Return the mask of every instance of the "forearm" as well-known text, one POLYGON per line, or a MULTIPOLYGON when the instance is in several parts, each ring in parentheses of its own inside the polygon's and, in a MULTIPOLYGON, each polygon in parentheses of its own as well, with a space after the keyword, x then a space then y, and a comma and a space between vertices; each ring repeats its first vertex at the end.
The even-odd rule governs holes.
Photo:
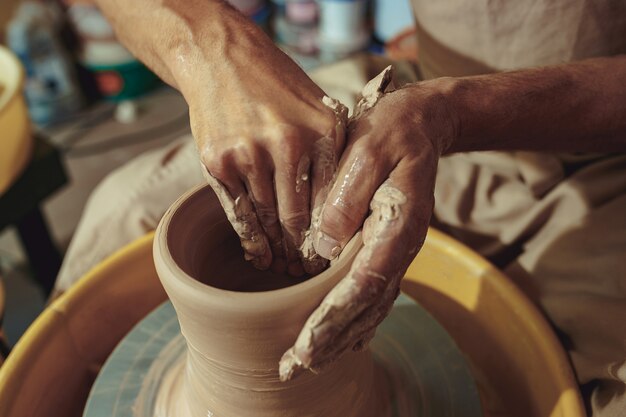
POLYGON ((445 152, 488 150, 524 150, 582 152, 611 152, 626 151, 626 55, 610 58, 598 58, 576 63, 504 73, 438 81, 442 87, 449 112, 454 119, 455 135, 445 146, 445 152))
POLYGON ((188 0, 184 1, 166 0, 96 0, 98 5, 112 24, 120 41, 134 54, 166 82, 184 92, 194 90, 194 81, 198 78, 204 78, 209 74, 218 81, 228 69, 229 55, 234 53, 245 54, 261 44, 267 48, 273 48, 273 44, 265 34, 243 15, 221 0, 188 0))

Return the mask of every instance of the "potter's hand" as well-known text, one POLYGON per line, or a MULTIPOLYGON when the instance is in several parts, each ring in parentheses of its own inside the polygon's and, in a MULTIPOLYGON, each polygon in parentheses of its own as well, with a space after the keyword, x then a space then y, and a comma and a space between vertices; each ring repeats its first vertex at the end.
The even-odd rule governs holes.
POLYGON ((239 29, 235 38, 238 49, 223 57, 227 64, 216 65, 199 57, 190 83, 178 82, 190 107, 191 126, 209 182, 216 193, 241 241, 247 259, 260 269, 286 270, 293 275, 303 275, 305 269, 311 273, 318 273, 328 261, 315 255, 311 245, 301 248, 310 223, 312 210, 318 213, 326 195, 323 191, 332 179, 344 142, 347 111, 341 104, 324 96, 323 91, 289 58, 272 43, 259 29, 250 27, 248 31, 239 29))
POLYGON ((362 350, 374 335, 375 328, 388 314, 399 291, 400 281, 425 238, 434 202, 433 193, 438 157, 454 131, 437 93, 426 84, 419 84, 383 95, 387 82, 379 83, 377 92, 364 90, 364 100, 369 101, 370 109, 350 120, 347 147, 340 161, 337 179, 322 210, 321 223, 314 243, 319 254, 329 258, 335 257, 363 224, 363 247, 357 255, 349 272, 328 295, 308 319, 295 344, 282 358, 280 366, 281 380, 288 380, 301 368, 318 369, 338 358, 345 350, 362 350))
POLYGON ((291 59, 287 57, 257 25, 223 0, 196 1, 124 0, 95 0, 115 27, 116 34, 127 47, 166 82, 180 90, 189 105, 191 126, 209 180, 241 240, 247 258, 260 268, 288 269, 294 276, 302 273, 302 264, 313 274, 325 266, 324 260, 316 256, 310 244, 302 246, 312 213, 317 213, 324 200, 324 186, 331 181, 339 155, 343 149, 345 108, 333 100, 323 101, 324 94, 291 59))

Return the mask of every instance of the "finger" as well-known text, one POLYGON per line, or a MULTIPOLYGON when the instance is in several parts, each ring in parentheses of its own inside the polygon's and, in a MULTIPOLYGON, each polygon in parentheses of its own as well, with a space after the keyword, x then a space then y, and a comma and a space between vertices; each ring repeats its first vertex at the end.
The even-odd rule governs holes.
POLYGON ((299 253, 299 249, 304 239, 304 233, 310 222, 310 160, 308 155, 289 155, 288 151, 284 158, 276 162, 275 180, 277 203, 288 267, 289 274, 296 276, 304 275, 304 271, 299 253), (290 161, 297 161, 296 164, 290 161))
POLYGON ((266 269, 271 265, 272 255, 268 240, 256 215, 254 206, 249 197, 244 185, 239 178, 237 171, 230 165, 220 162, 219 164, 211 163, 203 171, 206 179, 218 198, 230 223, 239 237, 244 251, 245 259, 251 261, 254 266, 259 269, 266 269))
MULTIPOLYGON (((370 271, 363 266, 364 256, 368 251, 365 245, 355 260, 355 265, 350 272, 328 295, 307 321, 294 346, 294 353, 304 368, 318 367, 323 363, 328 361, 332 353, 344 351, 348 345, 338 345, 342 333, 346 331, 349 324, 354 324, 357 318, 369 308, 378 304, 386 285, 391 284, 384 278, 374 271, 370 271)), ((354 333, 351 334, 358 338, 359 334, 354 333)), ((370 329, 361 329, 363 333, 370 329)))
POLYGON ((281 371, 285 377, 291 376, 298 367, 310 368, 331 360, 358 340, 352 338, 368 331, 371 324, 378 324, 376 312, 382 312, 386 315, 390 306, 387 299, 396 297, 400 279, 422 243, 427 229, 433 202, 432 189, 434 182, 434 168, 424 170, 429 174, 422 177, 411 175, 415 170, 400 164, 387 181, 376 191, 371 204, 372 212, 365 223, 363 234, 364 246, 358 254, 348 274, 327 296, 315 312, 310 316, 292 349, 289 363, 281 364, 281 371), (355 323, 355 330, 348 330, 355 323), (372 312, 364 315, 365 310, 372 312), (362 320, 356 319, 363 314, 362 320))
POLYGON ((316 251, 321 257, 328 259, 334 259, 347 243, 362 226, 369 209, 369 204, 376 190, 388 176, 396 162, 380 158, 381 150, 361 145, 368 142, 366 136, 357 128, 352 134, 351 142, 345 151, 340 162, 336 180, 321 211, 321 219, 314 233, 313 245, 316 251))
MULTIPOLYGON (((330 190, 329 183, 333 179, 337 164, 328 164, 323 160, 317 164, 317 158, 314 158, 314 180, 312 193, 313 199, 311 228, 305 240, 306 250, 303 250, 304 258, 315 258, 315 262, 310 263, 318 269, 326 265, 323 259, 330 259, 337 255, 349 239, 345 239, 341 242, 334 238, 332 233, 326 234, 320 231, 323 204, 327 201, 328 194, 330 190), (317 250, 322 250, 322 254, 318 254, 317 250)), ((367 83, 360 96, 350 123, 356 122, 383 97, 391 82, 393 71, 390 65, 376 77, 367 83)), ((331 154, 323 148, 328 148, 327 143, 321 143, 319 149, 323 155, 335 156, 340 154, 344 145, 348 122, 347 115, 347 108, 335 100, 325 97, 323 102, 334 111, 337 122, 335 132, 335 153, 331 154)), ((359 224, 367 210, 368 199, 364 205, 361 201, 358 206, 365 207, 362 216, 353 222, 359 224)), ((353 231, 345 233, 352 235, 357 230, 352 226, 345 226, 353 231)), ((328 216, 333 217, 332 212, 328 216)), ((341 172, 338 178, 341 179, 341 172)))
POLYGON ((328 343, 321 348, 315 359, 315 363, 310 366, 317 368, 324 368, 327 364, 335 361, 345 352, 349 350, 361 350, 365 348, 367 344, 375 335, 376 328, 387 316, 391 310, 394 302, 400 292, 398 285, 390 285, 385 288, 384 292, 379 301, 370 306, 359 315, 346 327, 342 329, 338 329, 338 334, 333 338, 332 343, 328 343))
MULTIPOLYGON (((320 372, 341 356, 341 354, 352 347, 353 350, 361 350, 365 348, 367 343, 375 334, 376 327, 386 316, 397 295, 392 291, 387 292, 393 294, 393 298, 387 296, 379 303, 375 303, 356 316, 353 323, 347 328, 343 328, 339 321, 337 323, 327 322, 313 330, 309 328, 309 321, 305 326, 294 346, 285 353, 281 359, 279 369, 281 381, 289 380, 298 375, 305 369, 309 369, 315 373, 320 372), (302 347, 312 343, 319 347, 314 352, 302 347), (308 332, 309 339, 315 339, 302 343, 308 332), (384 304, 385 308, 381 308, 384 304)), ((323 307, 321 306, 312 314, 315 315, 323 307)))
POLYGON ((344 149, 346 137, 346 132, 348 120, 348 109, 342 104, 336 100, 324 97, 323 103, 333 111, 335 119, 335 124, 331 130, 321 139, 316 142, 313 147, 312 158, 312 177, 311 187, 312 203, 311 208, 313 213, 324 203, 329 192, 331 184, 338 166, 339 157, 344 149))
POLYGON ((347 120, 347 109, 339 103, 335 103, 341 108, 335 109, 336 125, 332 132, 315 143, 312 153, 311 206, 311 217, 310 228, 306 231, 304 242, 300 249, 305 271, 310 274, 316 274, 322 271, 328 264, 327 260, 317 254, 314 248, 312 231, 317 230, 321 217, 322 207, 330 191, 338 164, 339 156, 342 152, 345 141, 345 127, 347 120))
POLYGON ((255 209, 257 217, 268 239, 272 254, 272 260, 271 267, 273 271, 281 273, 285 271, 287 266, 285 256, 285 250, 283 246, 283 239, 281 227, 279 222, 271 167, 264 167, 265 163, 258 161, 253 161, 252 163, 239 169, 247 172, 246 176, 242 178, 255 209))

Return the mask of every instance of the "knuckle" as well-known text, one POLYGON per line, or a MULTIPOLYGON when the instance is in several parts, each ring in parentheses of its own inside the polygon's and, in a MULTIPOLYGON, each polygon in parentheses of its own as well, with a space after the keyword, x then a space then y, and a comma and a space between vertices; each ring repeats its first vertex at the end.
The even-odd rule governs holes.
POLYGON ((300 130, 295 126, 291 124, 285 124, 280 124, 277 128, 277 132, 278 140, 282 142, 292 142, 296 140, 300 135, 300 130))
POLYGON ((261 170, 264 161, 262 148, 256 143, 247 142, 237 145, 233 150, 233 155, 236 160, 237 165, 242 173, 254 175, 261 170))
POLYGON ((293 165, 298 161, 304 152, 304 145, 301 139, 302 137, 300 130, 292 126, 281 126, 279 135, 275 142, 277 152, 281 160, 286 163, 293 165))
POLYGON ((262 205, 258 205, 257 210, 257 216, 261 224, 262 224, 266 227, 272 227, 278 223, 278 217, 275 208, 270 206, 262 205))
POLYGON ((335 115, 332 111, 327 111, 321 118, 319 122, 320 132, 321 130, 322 135, 334 136, 338 123, 337 117, 335 115))
POLYGON ((208 155, 203 155, 202 158, 203 163, 211 175, 218 179, 222 179, 228 176, 231 171, 231 165, 228 157, 222 154, 222 155, 215 153, 208 155))
POLYGON ((283 228, 290 232, 299 231, 303 230, 308 227, 309 223, 309 213, 305 210, 294 210, 281 215, 280 221, 283 228))
POLYGON ((256 175, 261 168, 264 161, 262 149, 258 144, 248 140, 240 140, 231 146, 226 147, 222 149, 214 149, 206 148, 202 150, 200 156, 203 163, 212 175, 218 178, 222 178, 229 175, 236 169, 245 174, 249 174, 256 175))
POLYGON ((330 205, 325 207, 322 216, 322 220, 320 228, 326 233, 338 240, 342 240, 348 238, 352 230, 356 229, 356 224, 357 220, 353 213, 346 207, 338 205, 330 205))
POLYGON ((362 166, 370 166, 374 167, 380 164, 381 160, 380 156, 385 154, 381 152, 380 147, 375 144, 373 140, 374 136, 360 136, 353 146, 352 153, 362 161, 362 166))

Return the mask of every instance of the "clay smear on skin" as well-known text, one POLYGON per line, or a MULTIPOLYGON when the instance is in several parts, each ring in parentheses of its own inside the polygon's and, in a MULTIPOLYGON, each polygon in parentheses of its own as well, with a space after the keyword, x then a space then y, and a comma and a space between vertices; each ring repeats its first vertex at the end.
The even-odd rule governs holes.
POLYGON ((252 262, 255 266, 260 267, 259 263, 266 253, 269 247, 266 235, 262 231, 252 204, 249 199, 243 196, 239 196, 234 199, 220 181, 212 175, 203 166, 202 170, 207 181, 215 192, 221 204, 228 219, 241 241, 245 259, 252 262))
MULTIPOLYGON (((300 250, 305 270, 310 273, 317 273, 327 264, 327 260, 320 257, 314 250, 314 239, 321 239, 319 228, 323 212, 323 204, 330 191, 332 186, 342 186, 334 183, 338 160, 335 150, 335 138, 345 135, 345 126, 359 119, 365 112, 373 107, 385 94, 385 90, 391 82, 392 68, 388 67, 365 86, 355 108, 353 116, 347 122, 347 108, 337 100, 327 97, 323 97, 323 103, 335 112, 337 120, 334 138, 329 135, 320 139, 317 143, 314 157, 317 162, 326 165, 323 169, 323 173, 332 173, 332 178, 322 178, 323 185, 314 197, 310 228, 304 232, 300 250)), ((350 273, 326 298, 322 304, 310 318, 295 344, 283 357, 280 364, 280 380, 289 380, 299 368, 309 368, 311 358, 301 359, 294 352, 311 352, 315 347, 315 335, 321 333, 323 329, 344 323, 348 311, 359 307, 345 302, 359 289, 350 273)), ((264 256, 269 248, 268 241, 256 217, 253 206, 248 199, 242 198, 233 199, 220 181, 204 170, 209 183, 215 191, 223 207, 230 222, 242 241, 246 259, 254 262, 264 256)), ((372 202, 372 210, 376 209, 388 214, 399 213, 401 204, 406 201, 405 196, 398 190, 386 182, 378 190, 372 202)), ((375 247, 377 238, 394 218, 384 215, 372 226, 373 240, 363 248, 360 258, 368 258, 375 247)), ((300 161, 295 187, 297 192, 302 186, 303 177, 310 169, 310 159, 300 161)), ((367 340, 358 342, 359 347, 364 347, 367 340)), ((369 332, 364 339, 371 338, 373 332, 369 332)), ((353 270, 359 265, 354 264, 353 270)), ((339 254, 336 249, 333 254, 339 254)), ((330 361, 335 359, 329 356, 330 361)), ((373 317, 372 321, 378 320, 373 317)))
MULTIPOLYGON (((258 221, 254 207, 248 199, 241 196, 233 198, 222 183, 203 167, 203 172, 207 181, 211 185, 223 207, 229 221, 232 225, 241 240, 246 259, 252 262, 255 266, 263 268, 260 260, 265 257, 270 247, 266 235, 258 221)), ((313 159, 320 167, 324 173, 335 172, 338 160, 335 150, 336 139, 344 137, 348 111, 346 107, 337 100, 325 96, 322 100, 323 104, 332 110, 337 120, 335 131, 330 134, 319 139, 315 144, 313 152, 313 159)), ((328 264, 314 252, 309 229, 303 233, 303 242, 300 249, 300 253, 306 273, 318 273, 328 264)), ((311 161, 307 155, 299 161, 297 172, 295 188, 296 192, 300 192, 306 182, 310 180, 310 171, 311 161)), ((312 224, 319 219, 322 204, 328 194, 329 188, 332 183, 332 175, 322 180, 325 185, 315 197, 312 213, 312 224)))
MULTIPOLYGON (((329 293, 320 306, 307 321, 295 344, 282 357, 279 368, 281 381, 290 380, 300 369, 322 366, 335 360, 354 340, 337 340, 336 350, 326 354, 324 358, 316 358, 312 357, 321 337, 331 329, 344 326, 349 317, 354 317, 369 305, 355 302, 356 296, 362 291, 354 277, 355 271, 367 267, 362 264, 373 256, 381 238, 402 213, 401 207, 407 200, 405 195, 388 181, 379 187, 372 200, 370 208, 372 213, 368 222, 367 232, 369 236, 351 269, 350 273, 329 293)), ((392 68, 388 66, 383 72, 369 82, 364 88, 361 97, 356 106, 354 114, 350 119, 350 123, 359 119, 365 112, 373 107, 385 95, 385 91, 391 82, 392 68)), ((382 314, 386 315, 389 308, 375 314, 369 314, 362 318, 361 326, 368 329, 354 347, 363 350, 376 332, 370 328, 379 322, 382 314)), ((319 227, 323 209, 316 214, 304 244, 312 245, 312 236, 319 240, 323 237, 319 227)), ((388 284, 382 297, 391 306, 397 294, 396 286, 388 284)), ((400 279, 397 277, 386 277, 370 269, 367 274, 385 281, 400 279)), ((333 187, 345 187, 345 181, 337 181, 333 187)), ((334 258, 341 249, 337 247, 330 253, 334 258)), ((346 194, 341 191, 340 196, 346 194)))
MULTIPOLYGON (((357 120, 366 111, 375 105, 378 100, 385 94, 384 90, 390 83, 392 72, 391 67, 387 67, 384 71, 368 83, 362 91, 362 95, 355 108, 354 114, 348 121, 348 108, 337 100, 324 96, 322 100, 323 104, 333 111, 337 121, 334 136, 330 135, 321 138, 316 142, 312 157, 325 177, 321 179, 323 185, 315 195, 311 215, 311 221, 309 229, 303 232, 302 243, 299 249, 305 271, 310 274, 317 274, 327 265, 327 261, 317 255, 314 249, 313 240, 315 236, 314 231, 319 229, 322 212, 322 206, 331 189, 338 162, 338 157, 335 152, 337 139, 345 136, 346 125, 351 121, 357 120)), ((210 174, 207 170, 203 169, 206 179, 216 193, 225 211, 228 218, 241 240, 246 259, 251 261, 256 266, 262 268, 268 266, 260 264, 270 248, 266 235, 257 219, 253 204, 248 199, 241 196, 233 198, 221 182, 210 174)), ((306 156, 299 161, 295 187, 296 192, 300 192, 305 182, 309 181, 309 170, 311 163, 310 157, 306 156)))
POLYGON ((309 177, 308 173, 310 168, 311 162, 309 157, 305 155, 300 160, 297 168, 296 179, 296 185, 295 187, 296 193, 300 193, 302 191, 303 187, 308 181, 309 177))
MULTIPOLYGON (((303 258, 305 270, 310 274, 318 273, 327 265, 327 261, 319 256, 314 249, 314 241, 322 238, 320 229, 323 205, 335 182, 335 178, 338 162, 338 158, 335 152, 334 139, 327 137, 319 141, 317 147, 319 154, 317 158, 318 163, 327 164, 328 169, 324 169, 324 173, 331 173, 328 178, 323 178, 323 186, 316 195, 311 214, 311 224, 308 230, 304 232, 304 239, 300 249, 303 258)), ((344 137, 346 133, 346 126, 357 120, 383 96, 385 90, 390 83, 392 75, 392 67, 388 66, 376 77, 367 83, 362 92, 361 97, 356 104, 353 116, 348 119, 348 108, 337 100, 325 96, 323 100, 324 104, 333 110, 337 118, 335 137, 344 137)), ((338 255, 340 248, 336 248, 333 253, 333 257, 338 255)))
POLYGON ((302 369, 319 368, 335 361, 345 350, 351 348, 350 344, 354 344, 353 335, 346 337, 340 334, 333 341, 333 350, 325 353, 322 358, 317 351, 320 339, 324 339, 326 333, 334 328, 343 327, 350 318, 357 316, 370 305, 366 303, 359 303, 359 298, 367 297, 354 277, 356 272, 365 269, 367 275, 387 282, 380 304, 388 306, 381 310, 377 310, 360 318, 359 326, 367 330, 353 347, 359 350, 364 349, 375 333, 373 327, 387 314, 397 295, 397 286, 391 283, 400 279, 402 275, 388 277, 368 268, 367 263, 375 254, 376 249, 388 230, 402 218, 402 206, 408 201, 403 193, 386 181, 376 192, 371 203, 372 215, 369 219, 367 228, 368 238, 347 275, 325 298, 318 309, 308 319, 294 346, 285 353, 281 360, 279 370, 281 380, 285 381, 290 379, 302 369))
POLYGON ((348 108, 338 101, 326 96, 321 101, 334 112, 337 121, 335 127, 334 136, 330 135, 324 137, 317 141, 314 146, 313 155, 314 160, 317 165, 316 170, 322 173, 322 178, 317 179, 323 184, 315 195, 312 196, 313 200, 310 226, 307 230, 303 232, 303 238, 302 243, 299 249, 305 271, 310 274, 316 274, 320 272, 328 265, 328 261, 318 255, 315 251, 313 244, 314 230, 317 230, 321 221, 321 215, 322 207, 329 193, 333 183, 338 164, 338 156, 336 152, 338 138, 344 138, 348 119, 348 108))

